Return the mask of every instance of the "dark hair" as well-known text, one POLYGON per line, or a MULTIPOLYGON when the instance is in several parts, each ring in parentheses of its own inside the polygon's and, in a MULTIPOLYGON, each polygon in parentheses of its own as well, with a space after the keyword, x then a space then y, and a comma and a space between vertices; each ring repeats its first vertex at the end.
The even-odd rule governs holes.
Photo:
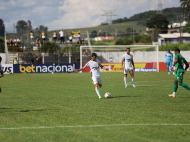
POLYGON ((92 57, 95 57, 93 56, 97 57, 97 54, 96 53, 92 53, 92 57))
POLYGON ((180 54, 180 49, 176 48, 178 49, 175 49, 175 52, 179 52, 180 54))
POLYGON ((170 51, 170 49, 167 50, 170 51))
POLYGON ((130 48, 128 48, 125 50, 129 49, 130 51, 130 48))
POLYGON ((0 55, 0 63, 2 61, 2 57, 0 55))

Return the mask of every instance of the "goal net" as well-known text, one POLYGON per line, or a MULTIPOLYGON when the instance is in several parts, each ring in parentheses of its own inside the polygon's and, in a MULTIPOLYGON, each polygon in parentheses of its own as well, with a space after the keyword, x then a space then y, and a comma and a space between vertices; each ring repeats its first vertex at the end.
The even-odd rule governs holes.
MULTIPOLYGON (((138 72, 159 72, 159 49, 158 45, 106 45, 103 45, 99 46, 81 46, 80 49, 80 67, 84 66, 91 58, 91 53, 94 52, 96 53, 98 57, 97 58, 102 64, 106 69, 106 71, 111 72, 123 72, 121 65, 122 56, 126 53, 126 49, 129 48, 131 49, 131 54, 133 55, 133 59, 135 64, 135 71, 138 72)), ((83 71, 84 72, 90 72, 90 69, 88 68, 83 71)))

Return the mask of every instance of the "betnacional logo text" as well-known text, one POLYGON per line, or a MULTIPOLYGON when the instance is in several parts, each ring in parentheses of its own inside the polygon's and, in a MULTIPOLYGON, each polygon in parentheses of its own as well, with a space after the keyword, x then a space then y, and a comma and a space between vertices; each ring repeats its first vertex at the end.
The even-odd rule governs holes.
POLYGON ((75 64, 61 65, 49 64, 51 65, 43 64, 45 65, 41 64, 43 65, 19 65, 19 72, 22 73, 41 73, 56 72, 73 72, 75 69, 75 64))
POLYGON ((25 67, 26 66, 19 65, 20 71, 22 73, 29 73, 33 72, 34 74, 35 70, 35 66, 33 65, 25 67))

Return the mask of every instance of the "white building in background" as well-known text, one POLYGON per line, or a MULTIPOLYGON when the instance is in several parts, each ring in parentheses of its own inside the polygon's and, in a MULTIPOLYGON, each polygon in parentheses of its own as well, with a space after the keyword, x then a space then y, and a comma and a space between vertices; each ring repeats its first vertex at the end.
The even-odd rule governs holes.
POLYGON ((185 20, 183 23, 174 23, 170 25, 168 25, 169 30, 168 28, 168 34, 174 33, 178 32, 179 34, 180 30, 180 26, 183 28, 184 27, 188 24, 187 23, 185 20))
MULTIPOLYGON (((170 25, 168 25, 168 27, 169 29, 174 28, 180 28, 180 23, 174 23, 170 25)), ((181 22, 181 27, 182 27, 186 26, 187 22, 185 20, 182 24, 181 22)))
MULTIPOLYGON (((173 43, 179 43, 180 41, 180 33, 174 33, 172 34, 159 34, 158 39, 158 45, 164 45, 168 43, 168 42, 173 43)), ((183 44, 184 43, 190 43, 190 34, 188 33, 182 33, 181 36, 183 44)))

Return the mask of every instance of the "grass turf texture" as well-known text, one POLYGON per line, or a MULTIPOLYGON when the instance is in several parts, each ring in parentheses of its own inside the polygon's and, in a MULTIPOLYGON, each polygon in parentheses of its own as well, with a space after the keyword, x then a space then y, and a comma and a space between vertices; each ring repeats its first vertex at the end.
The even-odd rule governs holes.
MULTIPOLYGON (((132 88, 130 75, 128 79, 129 84, 127 89, 125 89, 123 79, 123 73, 102 73, 103 86, 100 90, 103 99, 99 100, 95 92, 94 86, 91 82, 90 73, 73 73, 37 74, 18 74, 6 75, 0 79, 0 85, 2 88, 2 95, 0 99, 0 134, 1 142, 11 141, 18 142, 25 141, 29 142, 38 141, 69 141, 73 142, 80 141, 133 141, 190 141, 190 126, 187 125, 183 126, 173 125, 169 126, 157 125, 141 125, 92 127, 88 127, 90 125, 102 125, 125 124, 153 124, 157 123, 178 124, 190 124, 190 92, 180 87, 178 88, 177 98, 169 98, 168 94, 172 93, 174 76, 172 75, 167 75, 167 72, 162 72, 158 73, 135 73, 136 88, 132 88), (40 127, 42 126, 58 126, 54 128, 28 129, 1 129, 4 128, 31 127, 40 127), (105 92, 110 92, 113 97, 106 100, 103 96, 105 92), (77 126, 83 125, 87 127, 67 127, 59 128, 59 126, 77 126)), ((184 82, 190 85, 190 73, 186 72, 184 76, 184 82)))

